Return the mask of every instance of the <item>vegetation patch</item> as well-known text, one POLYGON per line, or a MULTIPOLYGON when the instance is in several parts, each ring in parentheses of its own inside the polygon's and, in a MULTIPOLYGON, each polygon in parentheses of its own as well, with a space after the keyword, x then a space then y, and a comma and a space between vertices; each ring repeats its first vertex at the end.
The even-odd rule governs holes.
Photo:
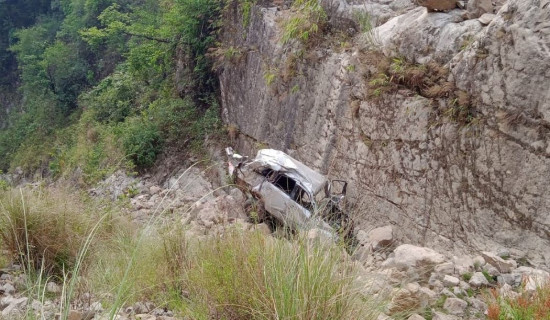
MULTIPOLYGON (((9 76, 19 77, 20 104, 10 114, 6 128, 0 131, 0 169, 7 171, 19 167, 28 175, 62 177, 78 171, 84 183, 94 183, 116 168, 146 168, 152 165, 159 154, 168 148, 195 153, 200 145, 197 141, 214 137, 219 127, 216 97, 217 83, 212 70, 212 60, 207 54, 209 48, 214 47, 222 6, 219 0, 171 0, 156 2, 130 3, 126 1, 90 1, 70 0, 48 9, 41 6, 35 8, 48 11, 47 15, 26 23, 27 28, 9 30, 14 36, 9 52, 13 59, 0 61, 4 68, 22 71, 9 76)), ((32 8, 34 0, 26 0, 24 8, 32 8)), ((230 59, 238 54, 236 50, 226 52, 230 59)), ((0 45, 0 58, 4 53, 5 47, 0 45)), ((12 19, 24 19, 18 15, 12 19)))
POLYGON ((281 40, 282 44, 286 44, 292 40, 297 40, 304 44, 312 44, 322 30, 326 27, 327 21, 327 16, 319 1, 315 0, 297 0, 292 4, 290 16, 282 22, 283 32, 281 40))
POLYGON ((535 290, 530 292, 524 291, 518 294, 505 296, 500 295, 497 289, 492 289, 489 294, 486 295, 486 300, 488 304, 488 310, 487 319, 492 320, 523 319, 546 319, 550 318, 550 286, 546 280, 546 283, 535 290))
POLYGON ((367 93, 368 97, 376 101, 382 98, 386 95, 396 92, 401 89, 406 89, 424 97, 435 100, 445 100, 445 107, 438 108, 438 114, 453 122, 466 126, 474 124, 480 121, 479 117, 467 93, 457 89, 453 83, 447 80, 449 73, 448 69, 434 62, 423 65, 408 62, 405 58, 399 57, 387 57, 380 52, 373 51, 366 54, 365 59, 369 64, 375 66, 365 74, 367 81, 367 93))

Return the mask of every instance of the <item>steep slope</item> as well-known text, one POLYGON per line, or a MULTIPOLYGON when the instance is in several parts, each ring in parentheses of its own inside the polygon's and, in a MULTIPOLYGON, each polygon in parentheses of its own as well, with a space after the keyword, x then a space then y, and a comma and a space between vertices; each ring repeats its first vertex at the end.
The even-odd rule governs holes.
POLYGON ((514 255, 549 264, 549 182, 548 120, 550 108, 550 6, 548 1, 507 1, 495 16, 487 15, 477 19, 471 8, 480 1, 469 1, 469 11, 457 9, 446 12, 430 12, 407 1, 368 1, 350 4, 343 0, 323 3, 330 32, 304 44, 294 40, 283 44, 284 21, 297 10, 278 2, 253 5, 248 22, 240 8, 234 6, 227 15, 223 44, 225 52, 238 52, 221 61, 220 78, 224 121, 239 131, 236 142, 240 150, 249 153, 264 145, 284 150, 332 177, 349 179, 360 225, 364 228, 393 224, 397 233, 405 241, 455 251, 510 247, 514 255), (366 22, 381 24, 363 33, 353 32, 366 22))

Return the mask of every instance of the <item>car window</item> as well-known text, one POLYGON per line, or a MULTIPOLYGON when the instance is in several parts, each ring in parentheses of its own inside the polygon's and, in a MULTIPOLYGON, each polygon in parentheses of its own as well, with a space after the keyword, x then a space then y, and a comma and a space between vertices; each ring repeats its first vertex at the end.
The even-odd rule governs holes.
POLYGON ((289 195, 290 195, 296 185, 296 182, 292 179, 282 174, 278 174, 272 183, 283 191, 289 195))
POLYGON ((295 189, 292 195, 293 200, 294 200, 305 208, 312 210, 313 208, 312 200, 313 200, 309 194, 303 189, 300 186, 296 185, 295 189))

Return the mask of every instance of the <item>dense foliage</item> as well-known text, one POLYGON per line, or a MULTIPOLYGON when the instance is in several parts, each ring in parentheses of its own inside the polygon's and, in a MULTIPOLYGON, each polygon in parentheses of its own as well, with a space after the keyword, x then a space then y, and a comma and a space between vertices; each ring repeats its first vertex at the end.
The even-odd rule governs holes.
POLYGON ((220 0, 30 0, 22 1, 0 0, 0 27, 3 37, 0 41, 0 69, 4 71, 3 84, 20 95, 20 103, 11 110, 4 129, 0 133, 0 169, 5 171, 20 167, 27 173, 64 174, 77 170, 84 173, 84 180, 93 181, 119 166, 126 165, 142 168, 151 166, 159 153, 169 147, 187 150, 196 148, 201 140, 218 126, 215 97, 216 85, 206 53, 214 45, 221 7, 220 0))

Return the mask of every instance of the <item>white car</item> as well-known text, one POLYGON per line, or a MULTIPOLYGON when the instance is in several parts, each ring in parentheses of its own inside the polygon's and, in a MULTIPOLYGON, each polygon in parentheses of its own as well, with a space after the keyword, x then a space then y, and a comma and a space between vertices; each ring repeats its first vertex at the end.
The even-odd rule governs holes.
POLYGON ((257 219, 262 220, 271 216, 284 225, 296 229, 304 229, 317 228, 331 234, 335 231, 346 236, 351 234, 352 230, 351 221, 343 209, 343 202, 346 192, 347 182, 340 180, 329 181, 326 177, 315 171, 281 151, 272 149, 265 149, 259 150, 255 159, 249 161, 246 157, 236 154, 231 148, 227 148, 226 152, 229 158, 229 174, 233 177, 234 183, 249 197, 245 206, 249 214, 254 213, 257 219), (335 187, 339 187, 336 192, 335 187))

